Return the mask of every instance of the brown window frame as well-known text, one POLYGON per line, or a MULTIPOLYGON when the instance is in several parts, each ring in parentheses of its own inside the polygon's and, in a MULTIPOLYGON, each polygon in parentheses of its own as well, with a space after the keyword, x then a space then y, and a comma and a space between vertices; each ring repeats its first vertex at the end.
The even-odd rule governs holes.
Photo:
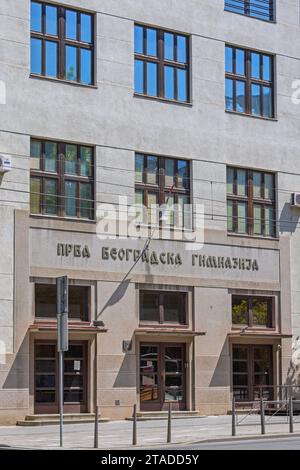
POLYGON ((190 80, 190 36, 179 32, 162 29, 147 25, 137 23, 133 26, 143 28, 143 54, 135 52, 134 55, 134 60, 138 60, 143 62, 143 93, 134 92, 134 94, 138 96, 150 97, 154 99, 160 99, 188 105, 191 101, 190 80), (173 67, 176 71, 179 69, 186 71, 186 100, 184 101, 178 99, 178 88, 177 73, 174 74, 174 99, 172 99, 165 97, 165 66, 173 67), (157 96, 147 95, 147 63, 153 63, 157 65, 157 96), (147 29, 155 30, 157 35, 157 56, 147 55, 147 29), (174 60, 165 59, 164 34, 169 33, 174 35, 174 60), (178 55, 178 51, 177 46, 178 36, 186 38, 186 61, 185 63, 177 61, 178 55))
MULTIPOLYGON (((139 156, 144 157, 144 163, 143 168, 147 169, 148 167, 147 161, 148 157, 156 157, 158 165, 156 176, 156 184, 151 184, 147 182, 147 170, 143 171, 143 182, 135 181, 135 192, 139 191, 143 191, 143 203, 145 207, 148 207, 148 193, 155 193, 157 196, 157 203, 160 207, 167 203, 168 197, 174 197, 174 204, 178 204, 178 200, 179 196, 183 196, 187 197, 187 204, 191 204, 191 165, 189 160, 167 157, 163 157, 155 155, 139 153, 135 153, 135 159, 139 156), (187 173, 186 179, 188 183, 187 188, 178 186, 178 176, 179 178, 178 164, 181 160, 187 163, 188 175, 187 173), (165 173, 166 161, 173 161, 175 165, 174 178, 174 187, 166 186, 165 179, 165 173)), ((178 228, 174 220, 174 224, 169 225, 172 227, 178 228)), ((183 226, 179 228, 185 228, 183 220, 183 226)))
MULTIPOLYGON (((40 169, 35 169, 31 168, 30 173, 30 180, 35 179, 40 179, 40 203, 39 212, 33 212, 30 207, 30 215, 41 215, 45 217, 56 217, 69 218, 73 220, 90 221, 95 221, 95 201, 94 166, 95 164, 94 147, 87 145, 56 141, 32 138, 30 143, 37 142, 41 143, 40 169), (65 181, 76 182, 76 216, 67 215, 65 209, 65 201, 68 197, 65 194, 65 181), (45 200, 47 196, 45 189, 45 180, 55 181, 57 189, 55 197, 56 201, 56 214, 45 213, 45 200), (81 203, 84 199, 80 198, 80 183, 90 184, 92 197, 91 201, 91 218, 81 217, 81 203), (67 145, 76 146, 77 150, 77 158, 76 167, 77 175, 65 173, 65 150, 67 145), (57 149, 56 172, 45 171, 45 147, 46 143, 57 144, 57 149), (91 149, 92 155, 91 176, 84 176, 79 174, 80 168, 80 154, 81 148, 86 148, 91 149)), ((34 193, 30 192, 31 197, 34 193)))
POLYGON ((275 4, 274 0, 262 0, 261 5, 257 3, 255 7, 251 7, 250 0, 225 0, 225 11, 228 11, 232 13, 235 13, 268 22, 275 22, 275 4), (252 15, 252 8, 258 14, 263 17, 252 15), (241 11, 232 11, 233 7, 234 8, 241 11), (264 13, 264 10, 269 10, 269 13, 264 13), (236 5, 240 2, 240 6, 236 5), (265 2, 266 6, 263 5, 265 2))
POLYGON ((189 323, 188 314, 188 292, 168 291, 144 290, 139 291, 139 316, 140 324, 149 324, 167 326, 171 325, 181 327, 188 327, 189 323), (182 322, 166 322, 164 318, 164 295, 177 294, 181 301, 181 306, 183 310, 182 317, 182 322), (159 317, 158 321, 148 321, 142 319, 142 313, 143 295, 145 294, 152 294, 158 296, 158 309, 159 317))
POLYGON ((232 231, 228 229, 228 233, 231 234, 245 235, 269 238, 276 238, 277 234, 276 209, 276 183, 275 174, 267 171, 256 170, 227 166, 227 177, 229 169, 234 172, 234 181, 233 186, 234 190, 233 194, 227 192, 227 204, 229 201, 233 203, 233 229, 232 231), (246 232, 238 232, 238 210, 237 212, 238 202, 245 202, 247 207, 246 214, 246 232), (260 206, 262 209, 262 234, 254 234, 254 206, 260 206), (237 171, 245 171, 246 175, 246 196, 238 195, 237 188, 237 171), (266 206, 272 208, 273 214, 273 235, 265 235, 266 231, 266 221, 265 210, 266 206), (262 175, 261 197, 259 198, 255 197, 253 191, 253 173, 258 173, 262 175), (270 175, 273 179, 272 189, 273 199, 265 198, 265 175, 270 175))
POLYGON ((240 327, 248 327, 249 329, 268 330, 276 330, 275 303, 275 296, 259 295, 252 295, 232 294, 232 315, 233 313, 233 308, 234 300, 247 300, 247 324, 240 324, 232 322, 232 326, 234 330, 240 327), (258 325, 253 323, 253 302, 257 299, 262 301, 266 301, 268 305, 268 320, 266 325, 258 325))
POLYGON ((44 2, 37 0, 30 0, 30 5, 32 1, 42 6, 42 32, 38 32, 33 30, 30 31, 31 39, 38 39, 42 41, 42 73, 39 74, 31 72, 30 75, 33 76, 44 77, 50 79, 67 81, 69 83, 81 84, 83 86, 93 86, 95 83, 95 15, 92 13, 72 7, 64 6, 57 4, 44 2), (57 77, 50 77, 46 75, 46 50, 45 45, 46 41, 54 42, 57 44, 58 50, 57 77), (68 80, 66 76, 66 46, 71 46, 76 47, 77 76, 77 80, 68 80), (80 80, 81 74, 81 59, 80 50, 83 49, 91 51, 92 56, 91 61, 91 75, 92 79, 91 84, 84 83, 80 80), (58 35, 53 35, 46 33, 46 6, 57 7, 58 31, 58 35), (70 39, 66 37, 66 11, 71 11, 76 13, 77 17, 77 39, 70 39), (89 15, 92 17, 91 26, 91 31, 92 43, 81 41, 81 14, 89 15))
POLYGON ((245 48, 229 44, 225 44, 225 48, 231 48, 233 56, 233 71, 229 72, 225 70, 225 80, 232 80, 233 84, 233 110, 225 108, 227 112, 249 115, 257 118, 268 119, 275 119, 275 58, 272 54, 245 48), (236 104, 237 102, 236 97, 236 82, 243 82, 245 85, 245 111, 238 111, 236 104), (259 114, 252 113, 252 85, 256 85, 260 86, 260 107, 261 113, 259 114), (271 91, 271 101, 272 111, 271 116, 264 115, 264 104, 263 87, 268 87, 271 91), (244 68, 245 74, 243 75, 236 73, 236 50, 243 51, 245 55, 244 60, 244 68), (256 78, 252 77, 252 59, 251 54, 253 53, 260 56, 260 78, 256 78), (270 59, 271 72, 270 70, 270 80, 263 79, 263 59, 264 55, 270 59))

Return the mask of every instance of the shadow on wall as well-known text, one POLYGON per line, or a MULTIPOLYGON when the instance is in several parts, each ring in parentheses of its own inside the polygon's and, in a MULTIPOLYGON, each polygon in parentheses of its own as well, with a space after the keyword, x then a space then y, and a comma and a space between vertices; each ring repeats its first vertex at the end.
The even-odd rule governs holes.
MULTIPOLYGON (((293 396, 297 395, 298 400, 300 396, 300 357, 299 355, 299 360, 296 364, 294 360, 291 360, 289 366, 287 374, 286 385, 289 385, 295 387, 295 390, 293 390, 293 396)), ((296 353, 300 354, 300 345, 299 347, 300 341, 300 337, 297 337, 293 345, 292 350, 292 354, 295 359, 296 353)))
POLYGON ((121 282, 113 293, 100 312, 99 311, 98 317, 100 317, 108 307, 115 305, 123 298, 126 293, 130 283, 131 279, 125 279, 127 280, 121 282))
POLYGON ((122 363, 119 369, 115 380, 113 386, 115 388, 132 388, 136 389, 137 385, 136 359, 136 354, 133 353, 133 347, 134 337, 132 337, 130 341, 123 342, 130 346, 126 352, 123 347, 123 351, 125 354, 122 363))
POLYGON ((213 375, 209 384, 209 387, 230 387, 231 382, 230 377, 231 368, 230 365, 229 344, 229 341, 230 340, 226 339, 223 345, 222 350, 219 356, 217 364, 214 370, 213 375))
POLYGON ((291 208, 291 204, 286 202, 284 205, 279 218, 279 232, 281 233, 285 232, 290 233, 294 233, 297 229, 299 223, 300 213, 300 208, 291 208))
POLYGON ((29 336, 30 335, 26 334, 20 347, 17 354, 15 355, 13 363, 10 366, 8 374, 5 380, 3 385, 3 389, 29 389, 29 336))

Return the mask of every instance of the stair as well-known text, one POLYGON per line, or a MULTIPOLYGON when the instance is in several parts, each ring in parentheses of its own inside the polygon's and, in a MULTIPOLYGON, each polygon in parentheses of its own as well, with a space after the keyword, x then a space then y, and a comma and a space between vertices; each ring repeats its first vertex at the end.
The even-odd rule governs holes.
MULTIPOLYGON (((167 420, 168 418, 168 412, 166 411, 154 411, 152 412, 137 412, 137 421, 148 421, 163 420, 167 420)), ((181 419, 198 418, 202 418, 207 417, 202 415, 199 412, 195 411, 172 411, 172 419, 181 419)), ((133 420, 132 416, 125 419, 131 421, 133 420)))
MULTIPOLYGON (((60 424, 59 418, 60 418, 58 414, 41 414, 39 415, 27 415, 24 420, 17 421, 17 426, 37 426, 56 425, 60 424)), ((89 423, 93 423, 95 420, 95 413, 74 413, 72 414, 64 414, 64 424, 72 424, 89 423)), ((99 422, 107 422, 110 420, 101 418, 99 422)))

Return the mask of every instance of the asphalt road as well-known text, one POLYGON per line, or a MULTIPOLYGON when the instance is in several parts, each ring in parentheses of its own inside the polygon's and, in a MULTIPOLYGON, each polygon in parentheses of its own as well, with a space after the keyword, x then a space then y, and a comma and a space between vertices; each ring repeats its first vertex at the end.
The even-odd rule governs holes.
POLYGON ((185 446, 172 446, 173 449, 180 450, 208 450, 212 451, 217 450, 300 450, 300 437, 287 437, 289 438, 261 439, 257 439, 242 441, 223 441, 211 443, 205 443, 193 444, 185 446))

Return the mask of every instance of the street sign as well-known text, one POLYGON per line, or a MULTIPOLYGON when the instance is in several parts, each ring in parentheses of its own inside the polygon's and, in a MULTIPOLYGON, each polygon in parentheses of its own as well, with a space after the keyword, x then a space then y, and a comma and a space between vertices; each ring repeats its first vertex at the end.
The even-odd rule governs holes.
POLYGON ((62 277, 58 278, 56 283, 57 287, 57 317, 58 339, 58 347, 57 345, 58 352, 63 352, 68 351, 68 280, 67 276, 62 277))

